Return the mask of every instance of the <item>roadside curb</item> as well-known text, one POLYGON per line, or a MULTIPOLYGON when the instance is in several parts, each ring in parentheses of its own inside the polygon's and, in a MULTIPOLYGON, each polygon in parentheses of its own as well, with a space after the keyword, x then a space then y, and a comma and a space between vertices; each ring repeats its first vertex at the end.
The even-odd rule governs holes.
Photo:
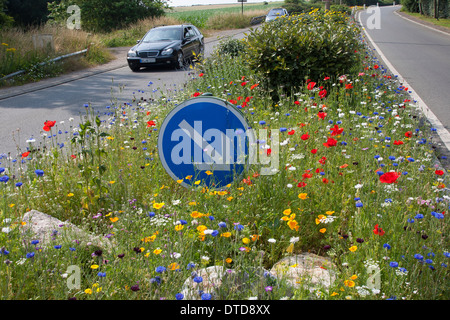
POLYGON ((373 40, 362 23, 361 18, 361 12, 358 12, 358 21, 361 26, 363 30, 365 35, 369 41, 372 46, 376 51, 391 72, 392 74, 396 75, 400 83, 406 87, 408 87, 408 91, 410 95, 417 103, 418 107, 431 124, 437 131, 437 133, 448 152, 450 152, 450 133, 443 125, 437 117, 421 98, 416 92, 407 82, 403 76, 399 73, 387 58, 373 40))
MULTIPOLYGON (((106 64, 97 66, 90 69, 86 69, 73 72, 53 78, 44 79, 38 82, 26 84, 21 86, 0 89, 0 101, 10 98, 33 92, 53 87, 103 73, 129 66, 126 62, 122 63, 118 60, 120 55, 116 54, 116 58, 106 64)), ((247 32, 255 26, 249 28, 220 31, 213 36, 205 38, 205 44, 214 43, 225 37, 232 36, 247 32)), ((111 50, 121 51, 125 48, 108 48, 111 50)), ((130 48, 126 47, 126 51, 130 48)))

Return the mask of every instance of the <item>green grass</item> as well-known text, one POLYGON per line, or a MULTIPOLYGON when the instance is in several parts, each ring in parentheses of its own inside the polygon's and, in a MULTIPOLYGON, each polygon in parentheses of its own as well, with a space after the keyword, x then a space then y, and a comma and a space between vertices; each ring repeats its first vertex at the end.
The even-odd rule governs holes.
POLYGON ((421 13, 413 13, 402 10, 402 12, 406 14, 424 21, 427 22, 431 23, 438 26, 445 27, 450 29, 450 19, 448 18, 441 18, 438 20, 432 17, 425 16, 420 14, 421 13))
MULTIPOLYGON (((243 56, 216 55, 193 68, 190 80, 183 89, 173 86, 155 87, 150 82, 148 93, 138 93, 125 104, 112 104, 99 109, 87 106, 78 126, 68 119, 51 119, 57 123, 29 145, 30 154, 0 157, 0 244, 0 299, 61 299, 76 298, 80 300, 109 299, 173 299, 194 270, 216 265, 237 271, 259 266, 269 270, 279 259, 303 252, 310 252, 332 259, 337 278, 331 287, 313 290, 314 299, 345 300, 349 299, 448 300, 448 210, 447 175, 435 160, 431 142, 437 133, 421 118, 406 91, 387 71, 375 65, 371 50, 367 49, 357 71, 334 81, 313 78, 317 85, 303 88, 288 96, 280 92, 281 101, 273 106, 270 94, 259 84, 258 75, 248 67, 243 56), (260 175, 263 165, 252 165, 226 189, 206 188, 193 177, 184 177, 184 181, 192 183, 192 189, 184 188, 167 174, 159 160, 157 145, 158 131, 165 116, 179 103, 206 91, 237 106, 253 129, 268 129, 272 138, 279 134, 279 147, 273 140, 260 138, 258 157, 263 160, 269 149, 279 160, 278 171, 272 175, 260 175), (22 214, 31 209, 37 209, 115 242, 111 249, 95 254, 97 248, 64 236, 63 227, 50 246, 31 244, 35 237, 22 234, 22 214), (68 290, 65 274, 70 265, 81 269, 81 287, 68 290), (395 183, 382 183, 380 172, 401 172, 395 183), (379 271, 379 282, 372 286, 373 268, 379 271), (319 98, 318 86, 327 87, 327 97, 319 98), (156 271, 161 265, 167 269, 162 272, 156 271), (335 138, 336 145, 325 144, 335 138), (217 230, 215 236, 206 231, 217 230)), ((233 286, 225 287, 225 298, 231 300, 258 297, 262 299, 310 299, 308 289, 288 289, 283 278, 261 278, 262 288, 233 290, 233 286), (270 285, 274 289, 269 292, 264 289, 270 285)))

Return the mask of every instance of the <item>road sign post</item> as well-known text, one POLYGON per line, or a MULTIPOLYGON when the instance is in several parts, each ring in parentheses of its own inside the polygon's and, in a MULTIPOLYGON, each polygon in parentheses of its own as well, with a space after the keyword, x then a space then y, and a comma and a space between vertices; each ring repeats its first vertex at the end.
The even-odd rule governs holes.
POLYGON ((189 188, 198 183, 210 187, 224 187, 229 184, 242 173, 249 163, 249 144, 254 141, 253 133, 242 114, 236 107, 224 100, 209 96, 201 96, 184 101, 173 109, 164 120, 159 131, 158 142, 158 151, 161 162, 167 173, 175 180, 185 187, 189 188))

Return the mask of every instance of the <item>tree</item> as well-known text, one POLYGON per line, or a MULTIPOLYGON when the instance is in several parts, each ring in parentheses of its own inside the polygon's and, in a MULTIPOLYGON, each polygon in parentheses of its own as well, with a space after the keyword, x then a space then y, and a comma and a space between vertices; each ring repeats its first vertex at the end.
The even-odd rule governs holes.
POLYGON ((14 21, 14 19, 8 15, 6 11, 7 11, 6 2, 8 0, 0 0, 0 29, 4 27, 8 27, 12 25, 14 21))
POLYGON ((14 20, 16 25, 21 26, 27 26, 38 25, 46 22, 48 13, 47 8, 47 0, 14 0, 12 1, 7 1, 7 9, 8 13, 14 20))

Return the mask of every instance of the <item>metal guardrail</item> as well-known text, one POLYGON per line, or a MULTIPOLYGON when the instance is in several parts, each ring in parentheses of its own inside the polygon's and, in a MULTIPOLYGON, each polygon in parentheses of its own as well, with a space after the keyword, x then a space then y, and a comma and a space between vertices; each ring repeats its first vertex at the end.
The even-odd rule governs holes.
POLYGON ((251 25, 252 25, 258 24, 264 21, 266 16, 267 15, 265 15, 261 16, 253 17, 251 20, 251 25))
MULTIPOLYGON (((67 58, 85 53, 87 52, 89 48, 76 52, 72 53, 57 57, 48 61, 39 63, 40 66, 44 65, 48 63, 54 62, 67 58)), ((0 78, 0 81, 6 80, 13 77, 21 74, 25 72, 25 70, 20 70, 6 76, 2 78, 0 78)))

